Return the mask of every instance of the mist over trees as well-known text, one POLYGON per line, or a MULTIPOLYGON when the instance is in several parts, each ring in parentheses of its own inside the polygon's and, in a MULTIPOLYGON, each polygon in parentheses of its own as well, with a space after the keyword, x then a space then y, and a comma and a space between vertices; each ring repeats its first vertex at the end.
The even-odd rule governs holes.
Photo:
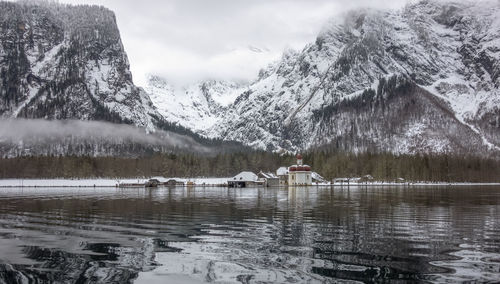
MULTIPOLYGON (((429 6, 440 23, 460 23, 460 31, 464 36, 450 42, 464 48, 452 58, 463 58, 465 68, 459 74, 447 67, 461 66, 458 61, 421 60, 425 58, 445 57, 447 50, 432 29, 434 21, 427 22, 414 8, 392 16, 400 19, 400 23, 391 23, 373 13, 354 18, 361 28, 373 31, 367 36, 359 39, 349 31, 332 26, 329 32, 320 34, 316 43, 301 51, 285 54, 282 60, 261 73, 259 82, 275 73, 278 79, 251 87, 236 99, 232 108, 243 110, 236 116, 230 116, 217 126, 222 129, 216 139, 208 139, 194 133, 189 129, 167 121, 156 110, 147 93, 133 84, 128 62, 113 12, 102 7, 61 5, 56 2, 27 0, 18 2, 0 1, 0 99, 0 114, 4 117, 39 118, 43 120, 0 121, 0 178, 59 178, 173 176, 185 177, 206 176, 229 177, 243 170, 270 171, 294 163, 294 156, 252 150, 239 143, 222 141, 226 139, 236 139, 248 145, 262 144, 261 149, 280 150, 315 149, 304 153, 305 161, 326 178, 363 176, 369 174, 380 180, 443 181, 491 182, 500 180, 499 152, 491 152, 484 139, 497 146, 499 140, 500 118, 497 103, 489 99, 482 102, 481 115, 465 123, 457 120, 457 111, 442 97, 472 91, 465 85, 440 82, 440 98, 420 86, 436 83, 450 74, 480 79, 477 86, 486 90, 498 90, 498 65, 482 48, 492 43, 490 34, 479 34, 475 26, 450 13, 441 13, 439 7, 429 6), (307 96, 318 92, 307 115, 294 120, 287 126, 282 123, 292 109, 301 109, 307 96), (326 59, 336 62, 325 75, 319 67, 326 59), (409 45, 396 39, 414 35, 422 40, 409 45), (76 120, 97 120, 111 123, 87 122, 76 120), (398 27, 407 23, 409 29, 403 30, 398 27), (407 35, 398 38, 392 32, 407 35), (149 129, 144 131, 131 124, 149 129), (358 96, 350 95, 363 90, 358 96)), ((418 5, 427 8, 424 0, 418 5)))
MULTIPOLYGON (((191 136, 165 131, 149 134, 143 129, 129 125, 121 125, 104 122, 72 120, 68 121, 18 120, 0 120, 0 178, 124 178, 157 176, 174 177, 231 177, 242 171, 265 172, 275 172, 277 168, 295 163, 294 155, 253 150, 240 144, 220 141, 199 141, 191 136)), ((336 143, 303 152, 305 162, 313 167, 313 170, 329 180, 340 177, 360 177, 368 174, 382 181, 393 181, 400 178, 410 181, 477 182, 500 182, 500 160, 496 157, 488 158, 483 156, 448 154, 432 154, 428 153, 399 155, 387 152, 367 151, 355 153, 345 150, 336 143)))
POLYGON ((164 123, 160 129, 151 134, 142 128, 126 124, 118 124, 100 121, 62 120, 27 119, 0 119, 0 157, 9 158, 28 156, 89 156, 93 157, 106 156, 127 157, 131 158, 151 155, 155 153, 186 152, 201 154, 212 154, 224 152, 249 151, 248 147, 244 147, 241 143, 204 138, 175 125, 164 123))
POLYGON ((0 121, 0 157, 36 156, 58 155, 93 156, 121 156, 134 157, 174 151, 189 151, 199 153, 210 153, 212 149, 195 141, 192 137, 168 131, 159 130, 154 133, 149 133, 144 129, 130 125, 96 121, 64 120, 49 120, 9 119, 0 121))

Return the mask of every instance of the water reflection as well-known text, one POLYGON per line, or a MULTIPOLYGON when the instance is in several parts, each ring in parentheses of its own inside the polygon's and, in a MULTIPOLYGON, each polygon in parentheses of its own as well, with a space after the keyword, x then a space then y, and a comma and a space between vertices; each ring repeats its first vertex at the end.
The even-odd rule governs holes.
POLYGON ((165 283, 228 282, 243 283, 276 282, 290 283, 317 282, 321 283, 358 281, 365 282, 401 281, 456 282, 473 280, 496 281, 500 278, 500 187, 409 187, 289 188, 276 189, 254 188, 237 189, 192 187, 187 188, 131 189, 0 189, 0 282, 15 283, 127 283, 165 283))

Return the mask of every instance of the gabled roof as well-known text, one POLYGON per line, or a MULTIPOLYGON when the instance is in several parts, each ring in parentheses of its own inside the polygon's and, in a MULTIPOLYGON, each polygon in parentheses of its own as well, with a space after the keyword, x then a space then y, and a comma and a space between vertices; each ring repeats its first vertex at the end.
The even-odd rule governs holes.
POLYGON ((326 181, 322 176, 315 172, 312 172, 311 175, 312 179, 319 182, 326 182, 326 181))
POLYGON ((262 176, 261 177, 269 179, 270 178, 277 178, 277 176, 270 172, 269 173, 265 173, 261 171, 262 172, 259 172, 258 176, 262 176))
POLYGON ((276 174, 277 176, 281 176, 289 174, 288 173, 288 168, 286 167, 279 167, 281 168, 277 169, 276 174))
POLYGON ((256 181, 258 180, 258 176, 254 173, 252 172, 244 171, 229 180, 232 181, 256 181))

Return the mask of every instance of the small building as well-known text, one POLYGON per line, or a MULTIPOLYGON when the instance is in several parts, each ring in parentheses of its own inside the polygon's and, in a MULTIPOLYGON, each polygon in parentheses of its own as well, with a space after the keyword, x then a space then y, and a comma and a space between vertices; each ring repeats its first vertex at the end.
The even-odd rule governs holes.
POLYGON ((307 185, 312 185, 312 176, 311 167, 303 164, 302 156, 300 155, 301 154, 297 155, 297 164, 295 165, 290 166, 288 169, 289 174, 288 175, 288 185, 292 186, 307 185))
POLYGON ((265 179, 272 178, 276 178, 278 177, 274 174, 270 172, 268 173, 266 173, 261 171, 257 174, 258 178, 263 180, 265 179))
POLYGON ((352 177, 350 178, 335 178, 333 181, 334 184, 339 184, 343 185, 344 184, 348 185, 351 184, 355 184, 360 183, 361 179, 360 177, 352 177))
POLYGON ((276 177, 277 178, 270 178, 265 180, 264 186, 269 187, 279 187, 280 185, 280 179, 276 177))
POLYGON ((349 182, 349 178, 335 178, 333 181, 334 184, 344 184, 344 183, 348 184, 349 182))
POLYGON ((151 188, 154 187, 158 187, 160 185, 160 181, 157 179, 151 179, 149 180, 145 183, 145 187, 151 188))
POLYGON ((362 183, 370 183, 374 182, 374 180, 373 176, 369 175, 366 175, 362 177, 360 181, 362 183))
POLYGON ((244 171, 234 177, 227 182, 229 187, 240 188, 241 188, 258 185, 259 184, 258 180, 259 178, 256 174, 252 172, 244 171))
POLYGON ((398 178, 393 182, 398 183, 405 183, 405 179, 403 178, 398 178))
POLYGON ((314 172, 311 173, 312 179, 312 181, 316 183, 328 183, 328 181, 320 175, 318 173, 314 172))
POLYGON ((361 177, 353 177, 349 179, 349 182, 352 183, 360 183, 362 179, 361 177))
POLYGON ((175 180, 176 179, 172 179, 168 180, 165 184, 165 185, 170 186, 184 186, 184 182, 175 180))
POLYGON ((279 181, 279 185, 284 186, 288 184, 288 168, 286 167, 280 167, 276 172, 276 176, 278 177, 279 181))
POLYGON ((261 182, 263 182, 264 186, 267 187, 276 187, 280 186, 279 178, 275 174, 268 172, 270 173, 265 173, 261 171, 258 175, 260 183, 261 182))
POLYGON ((342 184, 340 185, 346 184, 346 185, 363 183, 365 181, 365 177, 361 178, 362 177, 352 177, 350 178, 335 178, 333 181, 334 184, 342 184))

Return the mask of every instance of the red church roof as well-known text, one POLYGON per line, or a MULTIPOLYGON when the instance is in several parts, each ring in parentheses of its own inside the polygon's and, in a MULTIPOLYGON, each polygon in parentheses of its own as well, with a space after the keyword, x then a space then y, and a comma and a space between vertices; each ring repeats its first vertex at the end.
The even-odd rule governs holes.
POLYGON ((308 172, 311 171, 311 167, 307 165, 294 165, 290 167, 289 166, 289 171, 292 172, 300 171, 304 171, 308 172))

